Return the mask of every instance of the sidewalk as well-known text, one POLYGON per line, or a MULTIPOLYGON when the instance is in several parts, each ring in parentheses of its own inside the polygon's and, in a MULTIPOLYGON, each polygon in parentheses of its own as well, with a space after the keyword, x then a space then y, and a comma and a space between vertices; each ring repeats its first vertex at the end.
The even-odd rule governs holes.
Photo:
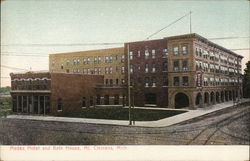
MULTIPOLYGON (((188 110, 188 112, 174 116, 167 118, 155 121, 136 121, 134 126, 149 127, 162 127, 169 126, 188 120, 219 110, 233 106, 233 101, 229 101, 229 102, 218 104, 204 108, 195 110, 188 110)), ((111 120, 99 119, 79 118, 71 118, 63 117, 43 116, 39 116, 19 115, 10 115, 6 117, 12 119, 18 119, 39 120, 48 121, 67 122, 88 123, 94 124, 98 124, 119 125, 125 125, 129 126, 129 122, 128 121, 120 120, 111 120)), ((249 101, 249 99, 242 99, 241 102, 242 103, 249 101)), ((134 107, 137 108, 143 108, 148 109, 145 107, 134 107)), ((161 108, 154 108, 157 109, 163 109, 161 108)), ((169 109, 164 109, 167 110, 171 110, 169 109)))

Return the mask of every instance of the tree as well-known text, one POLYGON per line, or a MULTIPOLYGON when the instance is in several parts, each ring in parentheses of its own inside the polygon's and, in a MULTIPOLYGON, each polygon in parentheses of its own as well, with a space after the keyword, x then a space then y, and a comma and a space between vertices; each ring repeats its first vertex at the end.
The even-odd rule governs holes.
POLYGON ((244 79, 243 82, 243 97, 246 98, 250 98, 250 62, 249 60, 246 64, 247 67, 244 69, 244 73, 243 78, 244 79))

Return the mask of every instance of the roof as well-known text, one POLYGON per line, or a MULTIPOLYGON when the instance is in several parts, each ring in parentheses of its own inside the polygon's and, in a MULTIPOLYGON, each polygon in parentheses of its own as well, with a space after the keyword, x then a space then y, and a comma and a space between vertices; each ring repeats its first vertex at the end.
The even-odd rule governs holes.
POLYGON ((235 53, 236 52, 230 51, 232 50, 226 49, 226 48, 214 43, 211 41, 203 37, 196 33, 192 33, 190 34, 180 35, 168 37, 163 38, 169 40, 179 39, 190 38, 195 38, 202 42, 207 44, 211 46, 213 46, 223 51, 231 54, 238 57, 242 58, 244 57, 240 55, 235 53))

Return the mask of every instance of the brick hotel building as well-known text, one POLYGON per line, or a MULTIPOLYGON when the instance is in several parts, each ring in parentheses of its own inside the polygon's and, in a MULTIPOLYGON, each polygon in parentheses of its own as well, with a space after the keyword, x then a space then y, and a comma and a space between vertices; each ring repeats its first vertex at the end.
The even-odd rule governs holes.
POLYGON ((241 61, 243 57, 223 47, 216 44, 197 34, 188 34, 185 35, 169 37, 157 40, 142 41, 126 43, 124 49, 124 53, 128 53, 128 45, 129 47, 129 54, 125 54, 125 60, 127 60, 127 55, 129 55, 130 61, 130 73, 132 88, 132 93, 134 100, 135 106, 156 106, 172 108, 183 108, 196 109, 196 108, 227 101, 242 97, 242 86, 241 61))
POLYGON ((66 53, 50 54, 49 61, 49 72, 43 73, 30 72, 21 74, 11 74, 11 78, 13 105, 13 112, 28 112, 38 114, 50 114, 55 115, 61 112, 77 112, 86 107, 108 106, 112 105, 119 106, 124 106, 127 100, 128 56, 130 61, 129 61, 132 103, 136 106, 153 106, 171 108, 185 108, 194 109, 214 104, 237 99, 242 97, 242 85, 241 62, 243 57, 223 47, 216 44, 197 34, 187 34, 178 36, 168 37, 161 39, 125 43, 124 47, 118 48, 95 50, 66 53))

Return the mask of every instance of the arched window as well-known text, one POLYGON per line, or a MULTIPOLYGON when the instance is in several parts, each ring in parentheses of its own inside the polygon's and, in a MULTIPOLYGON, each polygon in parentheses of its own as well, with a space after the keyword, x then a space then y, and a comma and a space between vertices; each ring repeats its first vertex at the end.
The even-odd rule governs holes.
POLYGON ((33 80, 29 79, 29 89, 32 89, 32 81, 33 80))
POLYGON ((44 89, 48 89, 48 80, 46 79, 44 79, 44 89))

